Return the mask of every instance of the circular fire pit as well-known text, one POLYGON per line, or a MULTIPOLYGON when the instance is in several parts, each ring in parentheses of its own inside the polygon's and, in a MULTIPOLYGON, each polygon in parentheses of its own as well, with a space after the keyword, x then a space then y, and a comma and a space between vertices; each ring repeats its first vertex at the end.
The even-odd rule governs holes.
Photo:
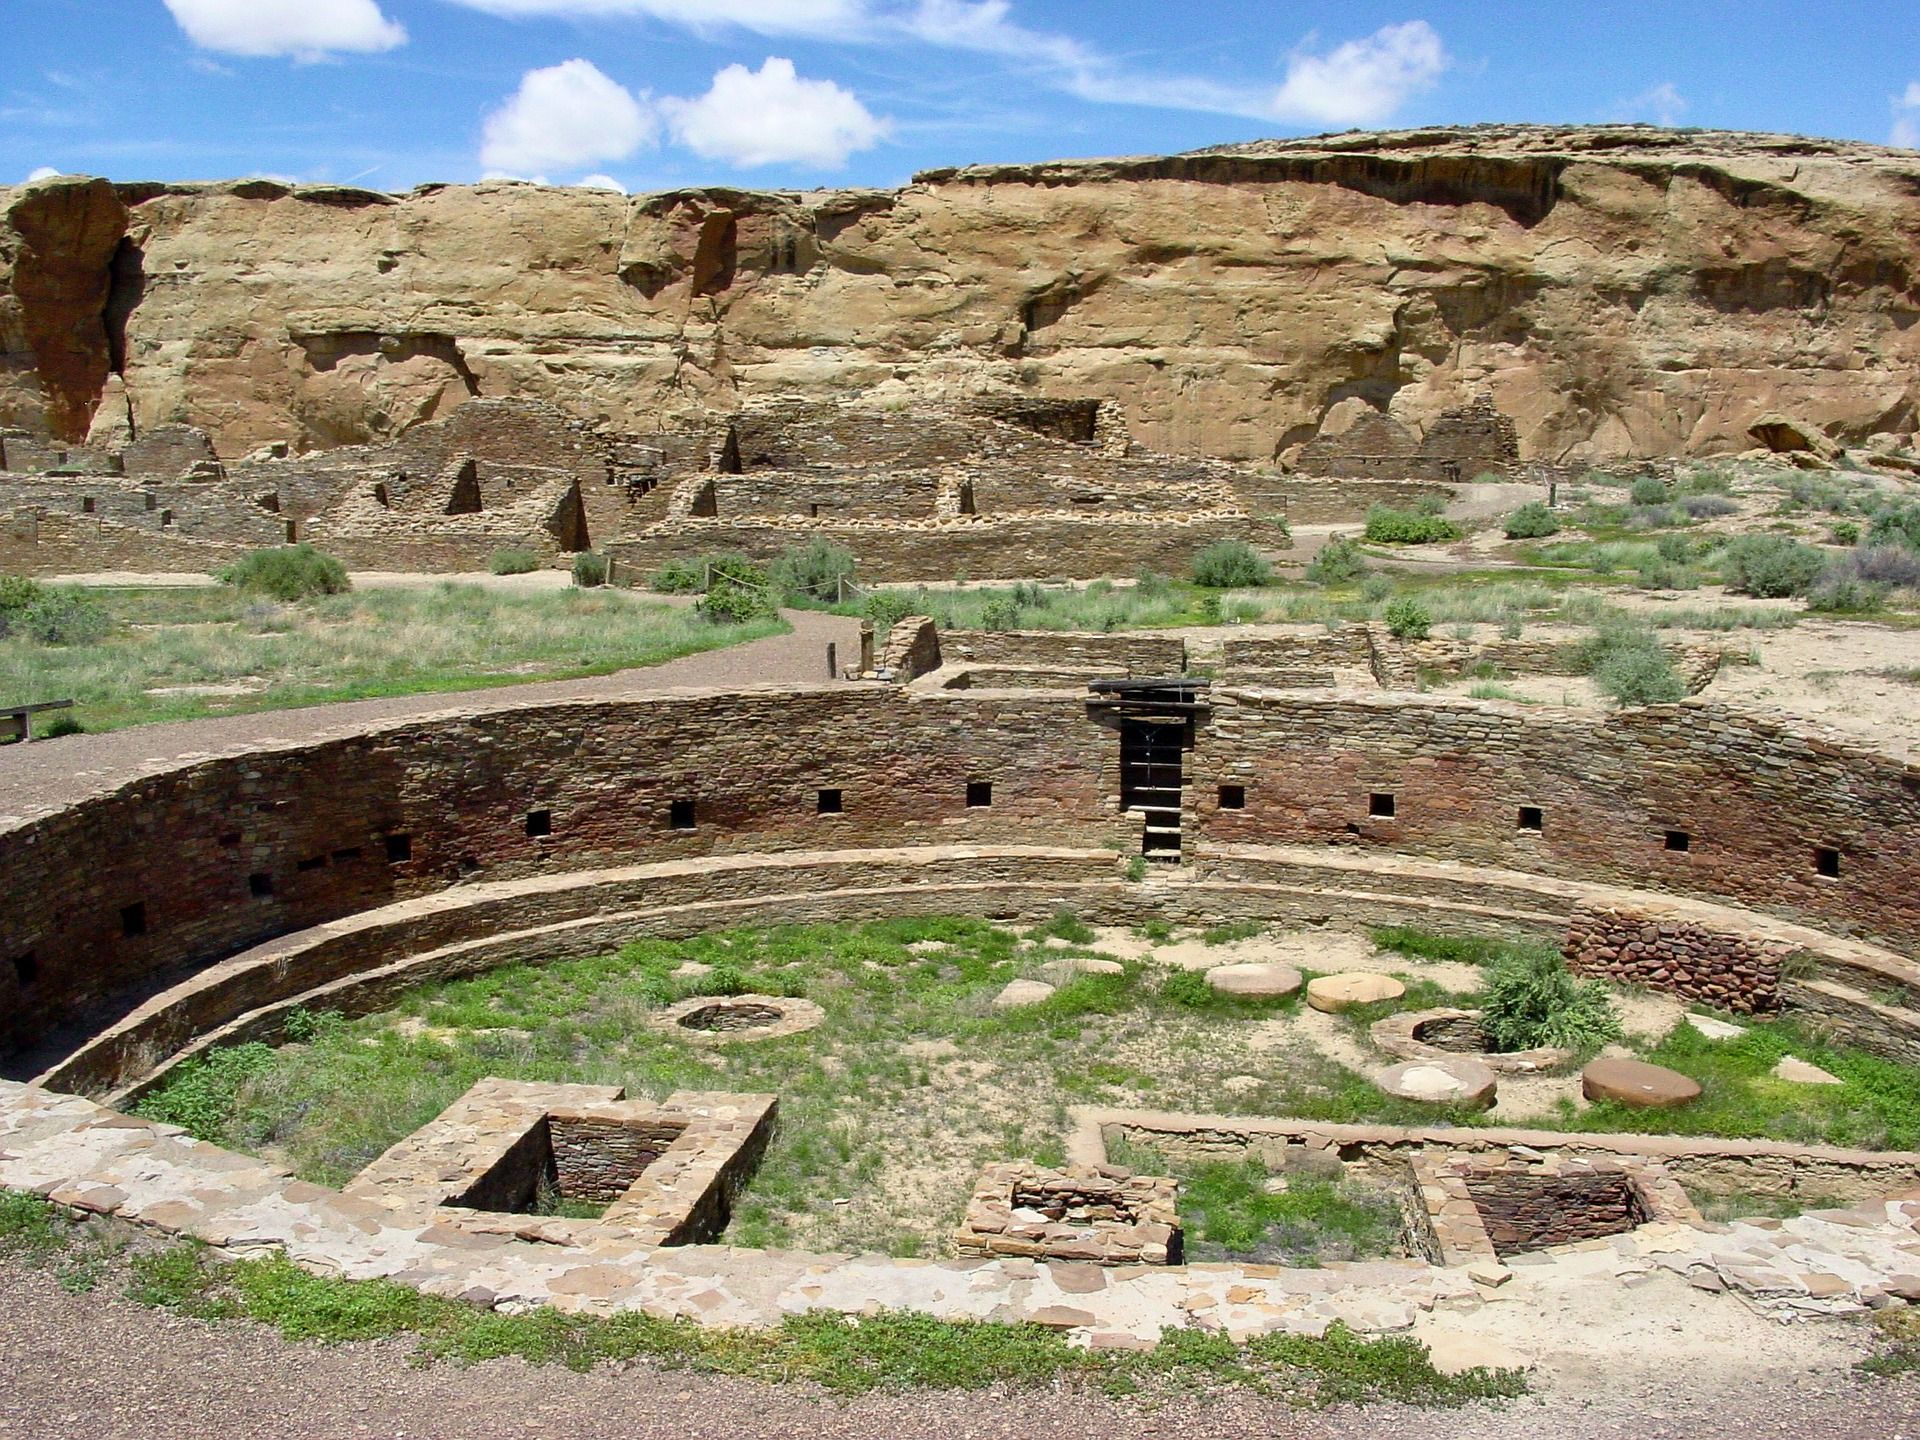
POLYGON ((1574 1051, 1548 1048, 1503 1053, 1489 1050, 1486 1036, 1479 1023, 1480 1011, 1441 1008, 1395 1014, 1374 1023, 1368 1031, 1375 1045, 1387 1054, 1403 1060, 1438 1060, 1453 1056, 1468 1056, 1499 1074, 1532 1074, 1564 1068, 1575 1059, 1574 1051))
POLYGON ((654 1024, 688 1042, 713 1044, 778 1038, 812 1029, 824 1021, 824 1011, 814 1002, 798 998, 749 994, 736 996, 701 996, 688 998, 658 1012, 654 1024))

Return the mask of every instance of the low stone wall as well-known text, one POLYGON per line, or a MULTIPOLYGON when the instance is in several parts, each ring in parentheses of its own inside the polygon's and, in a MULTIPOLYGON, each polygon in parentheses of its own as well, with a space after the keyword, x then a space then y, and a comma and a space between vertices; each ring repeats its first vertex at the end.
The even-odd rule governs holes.
POLYGON ((1772 1012, 1780 1007, 1782 967, 1795 950, 1790 944, 1716 931, 1695 922, 1651 917, 1622 911, 1581 907, 1570 920, 1562 948, 1575 973, 1603 976, 1623 984, 1648 986, 1740 1014, 1772 1012))
POLYGON ((1345 1162, 1366 1161, 1385 1167, 1407 1164, 1430 1151, 1443 1151, 1464 1161, 1506 1163, 1517 1147, 1530 1164, 1549 1157, 1554 1165, 1626 1158, 1660 1165, 1671 1179, 1693 1194, 1802 1194, 1840 1200, 1882 1196, 1920 1186, 1920 1152, 1875 1151, 1698 1136, 1575 1133, 1508 1127, 1404 1127, 1346 1124, 1279 1117, 1245 1117, 1076 1107, 1076 1130, 1068 1146, 1068 1160, 1082 1164, 1105 1163, 1108 1145, 1118 1138, 1188 1163, 1256 1159, 1275 1172, 1289 1167, 1289 1156, 1304 1151, 1327 1152, 1345 1162))
POLYGON ((1170 1177, 1140 1176, 1116 1166, 1079 1166, 1057 1171, 1023 1159, 986 1166, 953 1239, 959 1256, 1038 1258, 1106 1265, 1164 1265, 1181 1263, 1182 1229, 1176 1210, 1177 1184, 1170 1177))
POLYGON ((948 630, 941 634, 942 662, 1022 670, 1064 669, 1093 671, 1111 676, 1158 677, 1184 674, 1187 666, 1186 644, 1182 637, 1150 634, 1111 634, 1041 631, 948 630))
POLYGON ((756 560, 771 560, 788 547, 819 538, 852 551, 864 577, 883 582, 951 582, 959 572, 975 579, 1091 579, 1148 568, 1184 573, 1200 550, 1220 539, 1260 540, 1254 520, 1235 511, 1176 515, 981 515, 941 521, 850 522, 827 519, 788 522, 687 518, 603 546, 626 575, 649 576, 670 560, 688 561, 719 550, 739 551, 756 560))

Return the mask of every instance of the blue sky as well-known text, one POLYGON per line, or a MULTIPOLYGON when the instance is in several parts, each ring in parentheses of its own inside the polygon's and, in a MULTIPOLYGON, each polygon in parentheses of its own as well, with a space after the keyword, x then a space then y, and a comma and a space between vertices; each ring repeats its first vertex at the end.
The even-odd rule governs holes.
POLYGON ((1920 146, 1920 6, 1912 0, 1670 0, 1664 4, 1465 0, 1461 3, 1081 0, 0 0, 7 66, 0 82, 0 184, 46 169, 161 180, 260 174, 392 189, 499 174, 642 190, 711 182, 788 187, 902 183, 914 170, 946 164, 1173 151, 1227 141, 1359 127, 1498 121, 1577 122, 1621 120, 1791 132, 1920 146))

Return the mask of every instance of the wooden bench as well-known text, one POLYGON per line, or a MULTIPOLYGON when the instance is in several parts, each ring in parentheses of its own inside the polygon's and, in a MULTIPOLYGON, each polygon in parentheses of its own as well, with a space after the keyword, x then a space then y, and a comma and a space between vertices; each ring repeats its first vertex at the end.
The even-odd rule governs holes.
POLYGON ((42 712, 71 709, 75 703, 72 698, 17 706, 0 706, 0 743, 9 739, 24 741, 32 739, 32 715, 42 712))

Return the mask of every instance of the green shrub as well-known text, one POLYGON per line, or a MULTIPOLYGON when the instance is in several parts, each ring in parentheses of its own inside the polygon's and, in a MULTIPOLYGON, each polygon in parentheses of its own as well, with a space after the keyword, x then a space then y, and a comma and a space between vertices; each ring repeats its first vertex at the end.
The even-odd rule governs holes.
POLYGON ((1135 587, 1135 594, 1142 599, 1159 599, 1171 594, 1173 583, 1172 577, 1150 569, 1140 572, 1137 577, 1135 587))
POLYGON ((575 553, 570 566, 573 583, 580 588, 597 588, 607 583, 611 565, 606 557, 590 551, 575 553))
POLYGON ((1860 526, 1856 522, 1848 521, 1836 522, 1830 529, 1829 536, 1830 543, 1840 546, 1853 546, 1859 543, 1861 536, 1860 526))
POLYGON ((1324 585, 1348 584, 1368 574, 1369 566, 1359 543, 1350 537, 1336 536, 1327 541, 1306 568, 1305 577, 1310 581, 1324 585))
POLYGON ((879 591, 869 594, 861 604, 861 615, 873 623, 878 631, 885 631, 913 612, 913 602, 904 594, 898 591, 879 591))
POLYGON ((271 1046, 256 1041, 239 1045, 215 1047, 178 1065, 161 1087, 145 1095, 132 1107, 135 1113, 145 1118, 180 1126, 197 1138, 216 1144, 228 1143, 235 1104, 244 1084, 273 1065, 276 1053, 271 1046))
POLYGON ((1866 534, 1866 541, 1872 545, 1896 545, 1920 554, 1920 503, 1898 503, 1885 506, 1875 511, 1871 518, 1866 534))
POLYGON ((1621 707, 1673 703, 1685 698, 1687 689, 1673 667, 1671 657, 1652 632, 1627 625, 1606 629, 1582 646, 1581 662, 1600 690, 1621 707))
POLYGON ((1631 501, 1636 505, 1647 506, 1657 506, 1669 503, 1671 496, 1667 484, 1654 476, 1642 476, 1632 483, 1629 493, 1631 501))
POLYGON ((1699 496, 1710 495, 1727 496, 1732 494, 1732 478, 1726 471, 1710 468, 1696 471, 1680 481, 1676 488, 1679 495, 1686 496, 1699 496))
POLYGON ((92 595, 76 587, 43 587, 37 597, 7 621, 7 633, 17 633, 40 644, 66 646, 92 644, 106 637, 112 631, 112 619, 103 604, 92 595))
POLYGON ((1688 590, 1697 588, 1699 582, 1697 576, 1689 569, 1663 557, 1657 557, 1638 566, 1637 583, 1640 588, 1652 590, 1688 590))
POLYGON ((1508 539, 1542 538, 1556 534, 1560 527, 1551 509, 1543 502, 1531 500, 1507 516, 1504 526, 1504 533, 1508 539))
POLYGON ((38 739, 51 739, 76 734, 86 733, 84 725, 69 710, 57 713, 39 729, 38 739))
POLYGON ((1814 612, 1833 614, 1853 614, 1874 611, 1884 604, 1887 592, 1884 587, 1862 579, 1838 567, 1824 574, 1807 594, 1807 607, 1814 612))
POLYGON ((1826 567, 1826 558, 1818 549, 1778 535, 1750 534, 1735 537, 1725 548, 1720 565, 1729 590, 1762 598, 1772 598, 1805 595, 1826 567))
POLYGON ((1384 612, 1384 619, 1391 634, 1396 638, 1404 640, 1424 640, 1429 636, 1433 622, 1431 614, 1425 605, 1411 596, 1401 596, 1387 603, 1384 612))
POLYGON ((656 571, 650 582, 650 588, 658 593, 673 594, 692 594, 702 590, 705 583, 704 567, 697 561, 670 560, 656 571))
POLYGON ((985 630, 1003 632, 1017 630, 1020 620, 1020 608, 1017 602, 1006 596, 997 596, 987 602, 981 613, 980 625, 985 630))
POLYGON ((45 590, 37 581, 21 576, 0 575, 0 639, 11 633, 19 617, 41 598, 45 590))
POLYGON ((786 547, 769 568, 769 580, 783 596, 832 601, 839 599, 842 592, 842 582, 854 578, 856 563, 852 552, 815 535, 804 545, 786 547))
POLYGON ((254 550, 216 573, 217 580, 248 593, 264 594, 282 601, 294 601, 317 596, 344 593, 350 589, 350 581, 343 563, 305 543, 254 550))
POLYGON ((1203 971, 1181 969, 1171 972, 1162 979, 1158 988, 1158 995, 1164 1002, 1186 1008, 1205 1009, 1217 1006, 1220 996, 1207 982, 1203 971))
POLYGON ((531 573, 541 569, 540 557, 530 550, 514 547, 495 551, 489 559, 489 569, 492 574, 501 576, 531 573))
POLYGON ((706 619, 717 624, 742 623, 771 610, 771 605, 764 592, 729 583, 718 583, 696 604, 695 609, 706 619))
POLYGON ((1260 587, 1268 584, 1272 578, 1271 567, 1244 540, 1224 539, 1210 544, 1197 555, 1193 562, 1193 578, 1197 584, 1216 589, 1260 587))
POLYGON ((1551 949, 1541 948, 1508 957, 1491 967, 1480 1003, 1480 1023, 1493 1051, 1508 1052, 1548 1047, 1587 1051, 1620 1037, 1619 1020, 1600 982, 1578 980, 1569 973, 1562 957, 1551 949))
POLYGON ((1368 510, 1365 526, 1365 537, 1369 542, 1395 544, 1423 544, 1459 539, 1463 533, 1458 526, 1439 515, 1398 509, 1377 503, 1368 510))

